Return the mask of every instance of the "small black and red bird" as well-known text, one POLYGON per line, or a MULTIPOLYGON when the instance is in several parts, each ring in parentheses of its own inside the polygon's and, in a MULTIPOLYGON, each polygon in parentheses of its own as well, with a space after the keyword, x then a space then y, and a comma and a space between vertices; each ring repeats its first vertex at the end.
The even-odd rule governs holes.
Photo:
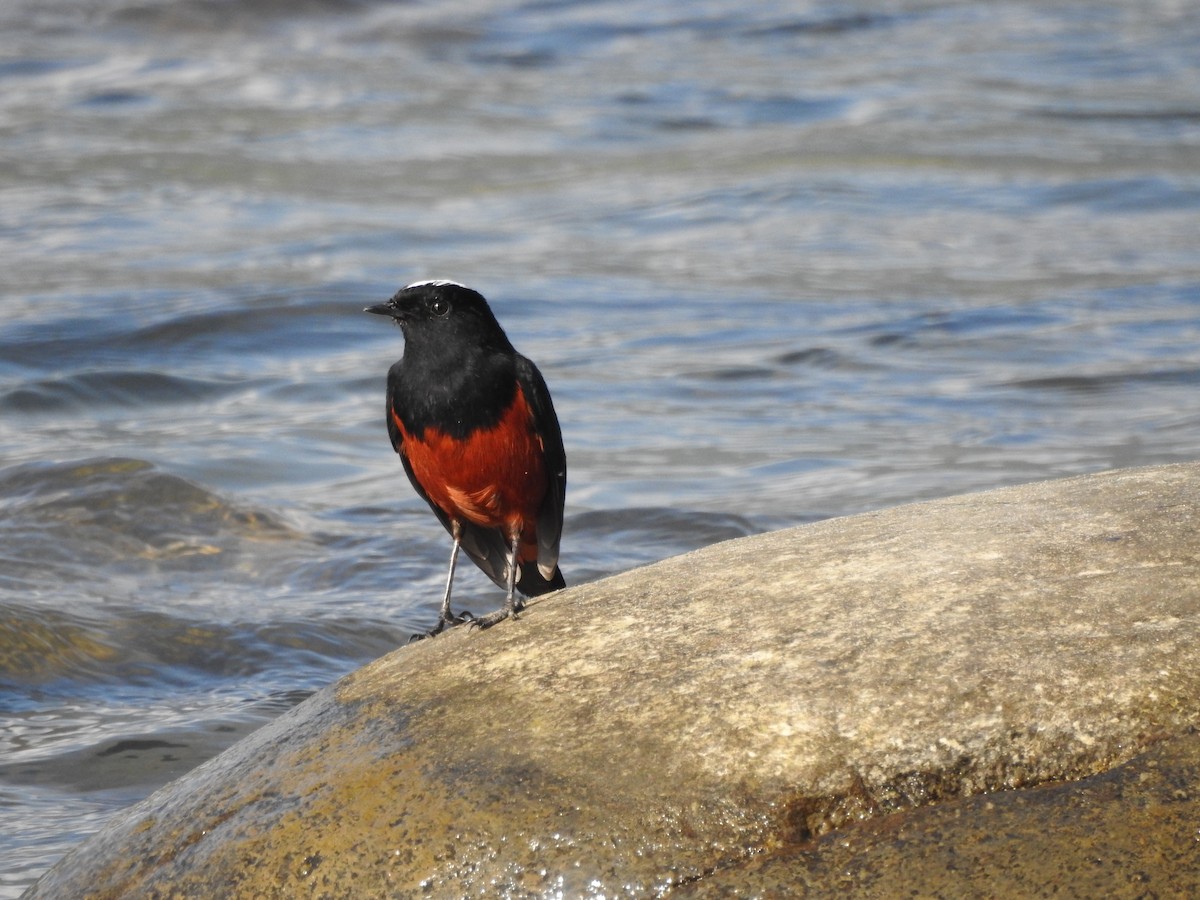
POLYGON ((566 459, 560 428, 547 386, 536 365, 515 350, 481 294, 453 281, 436 280, 413 283, 401 289, 386 303, 365 308, 366 312, 392 317, 402 329, 405 345, 403 356, 387 371, 386 430, 412 484, 453 538, 450 566, 438 624, 431 634, 468 620, 483 628, 516 614, 520 607, 516 592, 532 598, 566 586, 558 564, 566 485, 566 459), (460 547, 507 595, 504 606, 482 618, 451 613, 451 590, 460 547))

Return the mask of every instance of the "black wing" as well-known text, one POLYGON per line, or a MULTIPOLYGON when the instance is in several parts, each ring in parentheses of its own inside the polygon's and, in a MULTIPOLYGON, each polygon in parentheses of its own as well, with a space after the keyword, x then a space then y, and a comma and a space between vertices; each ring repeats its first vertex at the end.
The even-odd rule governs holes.
MULTIPOLYGON (((539 370, 530 360, 518 354, 516 369, 517 379, 533 414, 533 424, 543 443, 544 465, 547 478, 547 490, 538 514, 537 527, 538 556, 536 570, 548 584, 539 593, 563 587, 563 579, 557 567, 564 514, 567 468, 566 457, 561 431, 548 388, 539 370)), ((531 586, 523 576, 525 592, 531 586)))

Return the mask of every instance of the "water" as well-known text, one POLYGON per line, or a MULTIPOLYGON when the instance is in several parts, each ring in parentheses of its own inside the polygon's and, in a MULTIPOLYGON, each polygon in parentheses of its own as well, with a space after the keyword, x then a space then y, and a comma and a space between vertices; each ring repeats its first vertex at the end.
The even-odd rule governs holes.
MULTIPOLYGON (((235 2, 228 0, 8 0, 0 9, 0 614, 0 896, 11 897, 110 814, 202 761, 320 687, 431 625, 449 550, 446 537, 406 483, 382 424, 383 373, 402 348, 399 332, 359 310, 421 277, 454 277, 486 293, 517 347, 538 362, 553 390, 571 461, 563 571, 575 583, 742 534, 938 496, 1056 476, 1200 457, 1200 16, 1191 2, 766 2, 235 2)), ((500 603, 490 581, 463 568, 459 601, 479 613, 500 603)))

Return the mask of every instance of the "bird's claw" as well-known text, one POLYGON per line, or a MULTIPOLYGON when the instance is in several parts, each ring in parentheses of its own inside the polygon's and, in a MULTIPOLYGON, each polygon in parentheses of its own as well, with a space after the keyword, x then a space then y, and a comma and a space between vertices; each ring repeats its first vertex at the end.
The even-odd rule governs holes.
POLYGON ((501 608, 481 617, 465 610, 456 615, 452 614, 445 618, 440 618, 436 626, 430 632, 413 634, 409 639, 410 643, 434 637, 448 629, 459 625, 466 624, 471 628, 487 629, 506 619, 519 619, 518 613, 524 609, 525 605, 524 600, 517 599, 510 605, 506 605, 501 608))
POLYGON ((465 610, 456 615, 451 613, 448 617, 439 618, 437 625, 429 632, 413 634, 409 639, 410 643, 434 637, 449 628, 466 623, 474 625, 480 620, 472 613, 465 610))
POLYGON ((489 628, 508 618, 518 619, 518 607, 514 606, 505 606, 484 616, 478 618, 474 617, 470 624, 470 627, 482 630, 489 628))

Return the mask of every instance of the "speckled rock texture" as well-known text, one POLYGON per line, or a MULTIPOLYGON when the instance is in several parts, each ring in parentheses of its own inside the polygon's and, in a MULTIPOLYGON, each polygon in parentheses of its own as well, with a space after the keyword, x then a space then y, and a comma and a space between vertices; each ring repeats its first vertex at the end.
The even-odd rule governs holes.
POLYGON ((782 847, 670 891, 671 898, 730 898, 847 897, 855 900, 1001 898, 1200 898, 1200 736, 1193 734, 1165 740, 1118 768, 1078 781, 977 796, 874 819, 830 834, 805 846, 782 847))
POLYGON ((961 853, 976 879, 1010 870, 1017 843, 986 853, 978 835, 1002 826, 1008 839, 1058 847, 1030 877, 1079 865, 1079 845, 1047 835, 1065 816, 1087 832, 1123 891, 1151 864, 1161 885, 1196 884, 1200 852, 1155 854, 1149 848, 1196 837, 1194 728, 1200 720, 1200 464, 1112 472, 929 502, 733 541, 547 597, 514 621, 484 632, 462 629, 400 649, 342 680, 115 819, 46 875, 29 896, 56 897, 699 896, 833 895, 855 885, 879 895, 964 896, 945 855, 961 853), (1140 843, 1143 856, 1110 857, 1102 849, 1140 843), (1159 754, 1152 777, 1120 781, 1159 754), (1185 779, 1177 797, 1154 779, 1185 779), (1134 812, 1168 805, 1179 817, 1134 812))

